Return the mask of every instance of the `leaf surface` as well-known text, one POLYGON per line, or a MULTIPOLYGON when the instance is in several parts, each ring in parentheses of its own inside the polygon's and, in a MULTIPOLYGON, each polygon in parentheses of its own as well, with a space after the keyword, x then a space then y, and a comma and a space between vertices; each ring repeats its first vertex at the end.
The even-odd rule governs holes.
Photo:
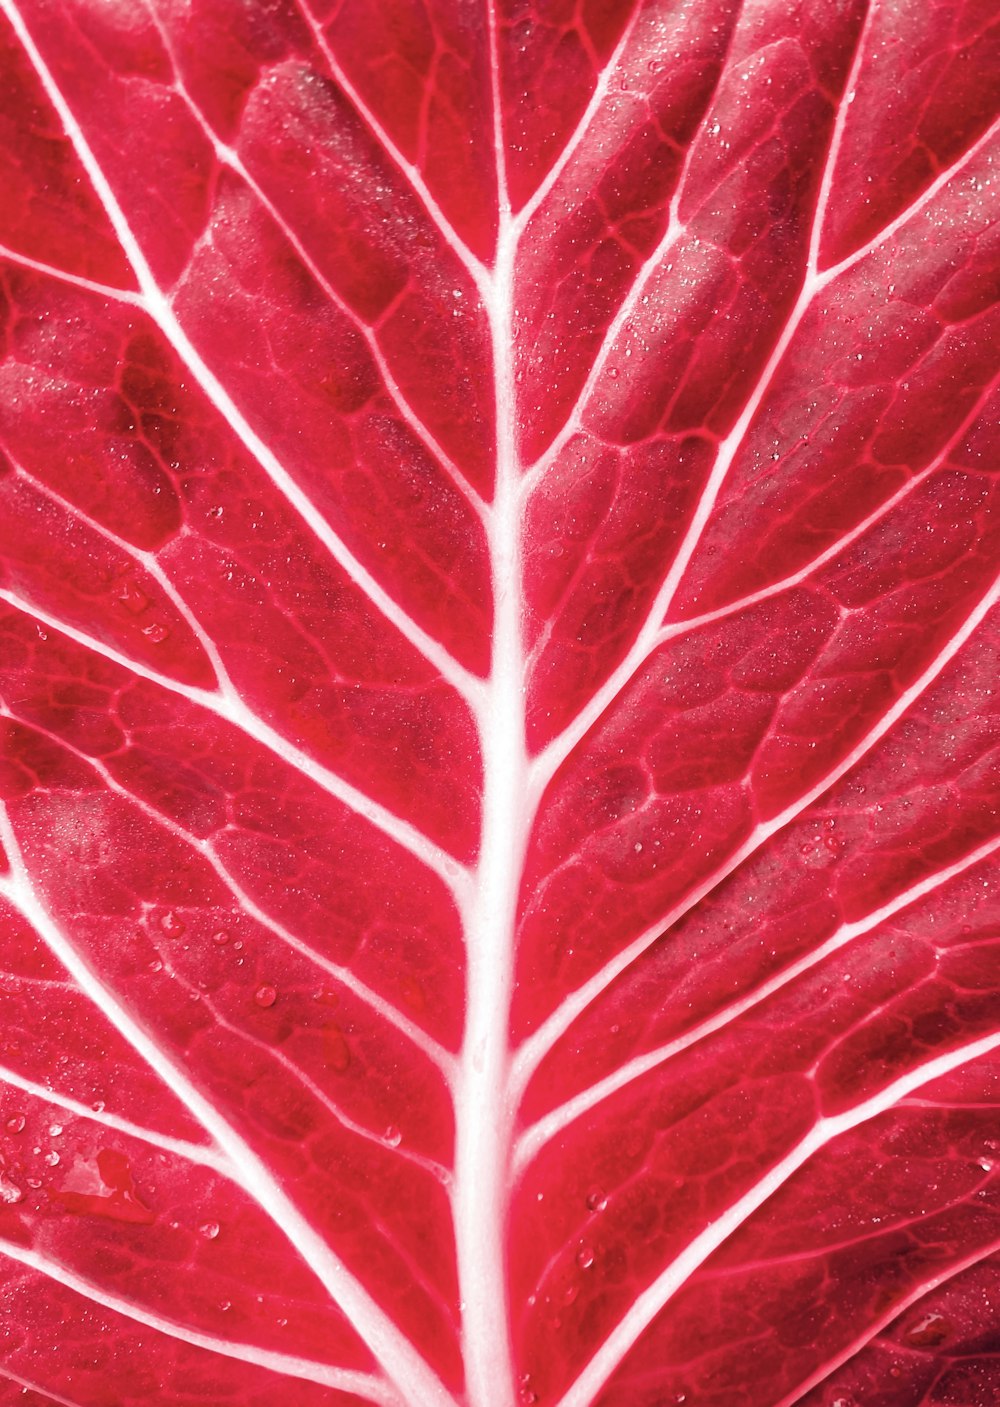
POLYGON ((0 0, 0 740, 0 1405, 226 1407, 988 1407, 996 1400, 1000 1213, 1000 900, 997 893, 1000 363, 1000 13, 989 2, 432 0, 355 6, 335 0, 0 0))

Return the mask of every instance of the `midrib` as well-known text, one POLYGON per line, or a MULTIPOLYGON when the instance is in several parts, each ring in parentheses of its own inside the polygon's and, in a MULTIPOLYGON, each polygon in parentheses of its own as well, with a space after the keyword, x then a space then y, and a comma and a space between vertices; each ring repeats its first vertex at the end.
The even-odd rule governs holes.
POLYGON ((456 1095, 457 1140, 454 1206, 462 1317, 462 1342, 469 1407, 514 1407, 519 1398, 511 1354, 505 1249, 513 1113, 509 1100, 509 1020, 513 981, 514 923, 528 827, 528 762, 525 736, 520 529, 520 469, 517 451, 512 368, 512 295, 516 232, 508 215, 502 219, 495 267, 483 290, 492 333, 497 414, 497 481, 488 527, 494 602, 494 635, 490 676, 477 716, 484 771, 483 817, 480 855, 465 923, 467 939, 467 1022, 456 1095))

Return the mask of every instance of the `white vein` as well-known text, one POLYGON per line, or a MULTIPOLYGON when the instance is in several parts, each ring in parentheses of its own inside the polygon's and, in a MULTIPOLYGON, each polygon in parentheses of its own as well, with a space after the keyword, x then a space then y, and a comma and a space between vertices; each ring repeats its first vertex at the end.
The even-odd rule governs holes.
POLYGON ((386 1383, 369 1373, 341 1369, 300 1357, 221 1338, 195 1329, 144 1309, 132 1301, 108 1293, 90 1281, 48 1257, 4 1239, 0 1239, 0 1254, 85 1298, 90 1302, 180 1343, 242 1363, 247 1363, 283 1376, 359 1394, 384 1407, 400 1407, 402 1400, 386 1383))
POLYGON ((605 102, 613 77, 617 72, 643 9, 643 5, 636 0, 630 17, 611 55, 599 73, 591 96, 576 125, 556 158, 530 198, 514 218, 513 225, 516 236, 520 236, 553 187, 584 140, 605 102))
POLYGON ((90 635, 15 592, 0 587, 0 600, 114 664, 206 710, 240 730, 411 853, 442 879, 454 895, 463 893, 467 872, 465 867, 412 826, 303 752, 250 710, 240 698, 185 685, 123 654, 112 646, 90 635))
POLYGON ((341 1128, 368 1143, 377 1146, 426 1173, 443 1186, 450 1183, 448 1171, 438 1162, 407 1147, 403 1141, 388 1143, 385 1130, 381 1134, 350 1116, 300 1064, 271 1042, 234 1023, 222 1014, 216 1006, 211 992, 205 992, 194 986, 168 964, 171 975, 176 977, 212 1016, 215 1026, 253 1047, 284 1070, 291 1080, 311 1095, 341 1128))
POLYGON ((351 324, 363 339, 376 366, 389 398, 404 421, 447 475, 481 521, 486 507, 485 503, 405 397, 387 361, 374 329, 359 316, 341 296, 316 262, 296 230, 248 169, 237 151, 219 138, 188 91, 182 79, 171 39, 153 7, 147 4, 146 8, 171 59, 174 75, 173 86, 213 150, 217 161, 237 175, 279 229, 326 298, 351 324))
POLYGON ((371 1351, 390 1380, 402 1392, 413 1387, 429 1407, 455 1407, 454 1401, 427 1363, 292 1202, 257 1155, 185 1073, 164 1051, 83 959, 36 896, 6 809, 0 811, 0 841, 8 856, 11 872, 0 880, 1 893, 31 925, 93 1003, 201 1125, 227 1157, 241 1187, 261 1207, 316 1276, 371 1351))
POLYGON ((482 836, 474 890, 463 912, 467 944, 466 1026, 455 1098, 456 1132, 455 1173, 452 1202, 462 1314, 462 1345, 470 1407, 496 1407, 516 1400, 510 1334, 505 1242, 510 1181, 508 1174, 513 1107, 508 1093, 509 1031, 515 910, 527 830, 522 803, 527 764, 524 725, 521 558, 512 348, 513 277, 517 238, 511 222, 500 117, 496 14, 489 9, 494 130, 501 214, 496 269, 483 296, 491 327, 496 383, 497 456, 496 491, 488 529, 495 618, 488 692, 476 714, 484 772, 482 836))
POLYGON ((75 287, 109 301, 124 303, 143 311, 146 307, 145 300, 140 293, 107 285, 46 263, 0 243, 0 258, 44 276, 75 287))
POLYGON ((27 1078, 6 1066, 0 1066, 0 1082, 46 1104, 59 1108, 75 1117, 87 1120, 173 1154, 188 1162, 204 1166, 231 1180, 234 1176, 234 1171, 225 1158, 214 1148, 193 1143, 136 1124, 130 1120, 84 1103, 42 1084, 27 1078))
MULTIPOLYGON (((819 270, 819 242, 847 108, 863 51, 863 43, 858 46, 852 73, 844 92, 826 161, 812 226, 804 280, 800 293, 781 335, 734 428, 719 445, 706 485, 682 542, 628 654, 567 727, 538 755, 535 787, 540 790, 585 733, 617 697, 661 641, 661 625, 713 511, 728 473, 780 364, 810 306, 827 287, 914 218, 1000 133, 1000 118, 879 234, 838 264, 819 270)), ((603 342, 577 406, 582 407, 593 393, 599 374, 623 327, 632 315, 642 290, 683 229, 678 225, 666 232, 659 248, 645 264, 603 342)), ((526 495, 579 426, 576 412, 525 484, 526 495)))
POLYGON ((43 1389, 37 1382, 15 1372, 8 1366, 0 1365, 0 1378, 5 1379, 20 1386, 25 1393, 34 1392, 47 1403, 53 1403, 61 1407, 85 1407, 81 1402, 70 1399, 47 1387, 43 1389))
POLYGON ((843 924, 808 953, 778 971, 678 1037, 625 1063, 612 1073, 540 1118, 522 1133, 517 1142, 514 1165, 515 1175, 519 1176, 547 1143, 578 1119, 610 1097, 680 1053, 725 1028, 836 953, 1000 850, 1000 836, 980 845, 959 860, 919 880, 864 917, 843 924))
POLYGON ((422 173, 403 153, 344 70, 306 0, 299 0, 299 9, 311 30, 314 40, 326 63, 330 74, 347 97, 384 152, 389 155, 393 163, 404 176, 444 240, 461 262, 484 298, 490 288, 490 273, 457 232, 424 180, 422 173))
POLYGON ((616 977, 640 957, 650 945, 756 851, 821 796, 864 757, 927 690, 973 634, 1000 599, 1000 579, 998 575, 918 677, 840 761, 814 785, 772 819, 756 826, 747 839, 727 860, 687 894, 684 900, 646 929, 578 989, 571 993, 519 1048, 513 1066, 515 1087, 521 1092, 546 1054, 576 1018, 609 987, 616 977))
MULTIPOLYGON (((449 1086, 453 1084, 455 1060, 438 1042, 397 1008, 360 979, 347 967, 328 958, 295 934, 271 915, 250 894, 218 853, 212 840, 199 837, 171 817, 119 782, 101 759, 87 754, 64 739, 56 738, 59 745, 78 758, 100 778, 106 790, 121 797, 165 831, 179 839, 205 859, 215 875, 228 890, 241 911, 315 968, 326 973, 406 1038, 432 1062, 449 1086)), ((0 716, 18 716, 0 703, 0 716)))
POLYGON ((1000 1048, 1000 1032, 974 1041, 926 1062, 892 1083, 873 1097, 839 1115, 820 1119, 811 1131, 762 1178, 690 1243, 686 1248, 631 1305, 555 1407, 588 1407, 647 1327, 698 1268, 761 1207, 816 1153, 850 1130, 891 1110, 899 1101, 914 1090, 1000 1048))
POLYGON ((408 615, 343 542, 269 446, 253 428, 188 337, 174 311, 171 301, 160 287, 104 171, 12 0, 0 0, 0 8, 12 25, 68 135, 132 267, 144 299, 146 310, 216 411, 263 470, 272 484, 368 600, 466 701, 479 694, 481 682, 408 615))
POLYGON ((901 1315, 934 1291, 947 1284, 1000 1251, 1000 1239, 954 1262, 945 1270, 922 1281, 910 1293, 895 1301, 883 1314, 872 1321, 863 1333, 856 1336, 849 1345, 830 1357, 821 1369, 812 1374, 797 1388, 782 1398, 774 1407, 791 1407, 810 1391, 830 1377, 836 1370, 860 1352, 901 1315))

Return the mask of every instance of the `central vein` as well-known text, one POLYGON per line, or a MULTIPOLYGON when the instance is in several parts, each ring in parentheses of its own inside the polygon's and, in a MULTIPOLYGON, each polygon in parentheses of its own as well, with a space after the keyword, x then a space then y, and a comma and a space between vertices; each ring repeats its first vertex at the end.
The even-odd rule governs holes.
POLYGON ((496 265, 484 292, 492 334, 497 414, 497 481, 488 527, 494 603, 494 634, 490 677, 477 713, 484 774, 483 815, 480 855, 465 923, 468 962, 467 1021, 456 1100, 457 1116, 456 1176, 454 1202, 467 1392, 471 1407, 512 1407, 517 1398, 511 1354, 505 1253, 504 1249, 513 1113, 509 1098, 509 1036, 515 916, 526 839, 528 762, 525 738, 519 480, 512 371, 512 292, 516 234, 508 217, 501 225, 496 265))

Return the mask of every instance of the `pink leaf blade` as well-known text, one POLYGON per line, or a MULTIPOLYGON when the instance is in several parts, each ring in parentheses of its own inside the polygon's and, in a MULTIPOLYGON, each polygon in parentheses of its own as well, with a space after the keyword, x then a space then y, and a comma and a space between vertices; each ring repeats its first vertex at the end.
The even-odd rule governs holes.
POLYGON ((994 1395, 997 1045, 996 420, 996 15, 987 0, 841 5, 605 0, 145 1, 0 0, 10 94, 0 101, 0 312, 0 1270, 4 1278, 0 1401, 316 1407, 985 1407, 994 1395))
POLYGON ((194 1382, 202 1392, 216 1392, 218 1401, 268 1404, 286 1377, 295 1383, 302 1400, 320 1407, 360 1407, 363 1402, 393 1403, 397 1400, 372 1373, 333 1369, 288 1355, 247 1346, 241 1355, 230 1341, 172 1324, 160 1316, 143 1314, 130 1304, 116 1304, 113 1296, 95 1295, 87 1281, 13 1245, 3 1246, 9 1321, 16 1325, 28 1304, 32 1309, 26 1322, 36 1331, 34 1341, 15 1343, 7 1373, 13 1381, 30 1382, 34 1376, 63 1380, 77 1403, 91 1404, 113 1384, 121 1403, 138 1403, 152 1390, 168 1402, 183 1402, 194 1382), (99 1324, 98 1336, 120 1345, 116 1356, 98 1350, 87 1369, 74 1374, 60 1368, 60 1344, 90 1339, 94 1319, 99 1324))

